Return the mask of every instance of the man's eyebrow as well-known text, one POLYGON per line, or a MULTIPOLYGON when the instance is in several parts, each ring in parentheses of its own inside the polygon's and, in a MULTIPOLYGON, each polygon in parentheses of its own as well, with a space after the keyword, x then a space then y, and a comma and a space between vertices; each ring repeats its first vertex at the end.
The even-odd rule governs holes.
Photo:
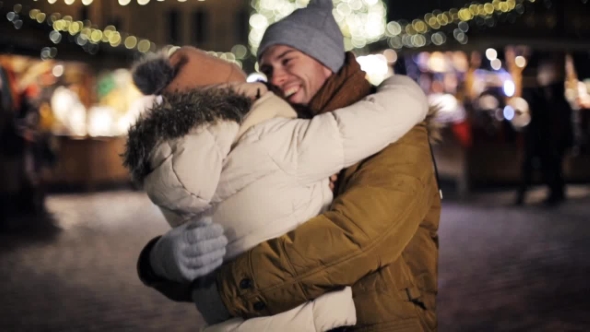
MULTIPOLYGON (((288 55, 289 53, 294 52, 296 51, 294 50, 287 50, 285 51, 276 57, 277 60, 279 60, 288 55)), ((264 72, 268 70, 272 70, 272 66, 268 64, 265 64, 260 66, 260 71, 264 72)))
POLYGON ((295 51, 290 49, 288 50, 287 50, 279 55, 277 58, 277 59, 281 59, 282 58, 289 54, 290 53, 295 51))

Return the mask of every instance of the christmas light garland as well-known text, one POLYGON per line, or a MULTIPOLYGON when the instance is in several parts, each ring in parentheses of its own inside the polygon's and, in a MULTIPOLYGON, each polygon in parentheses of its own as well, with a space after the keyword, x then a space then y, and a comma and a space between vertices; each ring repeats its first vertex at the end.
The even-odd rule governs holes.
MULTIPOLYGON (((447 35, 441 29, 457 24, 452 36, 460 43, 465 44, 468 40, 466 33, 469 29, 469 22, 475 20, 484 20, 484 24, 493 25, 495 21, 494 15, 501 15, 515 12, 520 15, 524 13, 524 2, 535 2, 535 0, 494 0, 482 4, 472 3, 459 9, 455 8, 444 11, 435 10, 411 21, 402 20, 385 23, 386 8, 381 0, 334 0, 334 15, 344 34, 346 50, 361 49, 372 43, 386 39, 390 47, 400 49, 404 47, 411 48, 419 48, 429 44, 442 45, 447 42, 447 35)), ((252 5, 254 12, 250 20, 251 31, 249 37, 249 44, 251 52, 255 54, 264 32, 269 25, 290 14, 293 10, 306 6, 309 0, 253 0, 252 5)))
POLYGON ((497 23, 496 20, 503 15, 514 13, 518 15, 524 14, 525 9, 524 2, 535 2, 535 0, 494 0, 482 4, 472 3, 466 5, 461 9, 453 8, 447 11, 442 11, 436 10, 426 14, 422 17, 409 21, 402 20, 389 22, 386 29, 386 37, 389 46, 395 49, 408 48, 419 48, 432 43, 438 46, 445 44, 447 41, 447 36, 443 31, 439 31, 446 27, 456 25, 452 33, 455 40, 462 44, 466 44, 468 40, 467 33, 470 28, 468 23, 476 19, 479 25, 493 26, 497 23))
MULTIPOLYGON (((409 48, 418 48, 432 44, 439 46, 445 44, 449 38, 443 30, 452 28, 453 39, 464 45, 468 42, 467 32, 471 29, 469 23, 475 20, 479 26, 494 26, 501 17, 513 13, 520 15, 524 14, 526 2, 533 3, 537 0, 493 0, 481 4, 475 3, 468 4, 461 8, 453 8, 446 11, 435 10, 411 21, 403 20, 386 22, 386 7, 381 0, 335 0, 333 13, 342 30, 345 40, 346 50, 362 49, 374 42, 386 40, 389 46, 394 49, 409 48)), ((75 42, 91 54, 96 53, 100 43, 107 44, 113 47, 123 47, 143 53, 157 50, 157 45, 151 41, 118 31, 112 24, 102 29, 97 28, 88 20, 76 22, 70 15, 62 16, 58 13, 47 14, 37 9, 31 9, 28 14, 29 19, 40 24, 46 23, 54 28, 48 36, 53 43, 58 44, 62 39, 63 33, 68 33, 75 38, 75 42)), ((305 7, 310 0, 252 0, 253 13, 250 17, 249 50, 243 45, 235 45, 230 52, 209 52, 209 53, 240 65, 242 61, 255 54, 264 32, 269 25, 288 15, 296 9, 305 7)), ((22 4, 16 4, 13 10, 5 16, 19 30, 23 24, 22 4)), ((94 0, 81 0, 82 5, 89 6, 94 0)), ((119 5, 128 5, 132 0, 119 0, 119 5)), ((138 0, 138 5, 147 5, 150 0, 138 0)), ((74 4, 76 0, 63 0, 68 5, 74 4)), ((51 5, 58 0, 47 0, 51 5)), ((56 52, 44 52, 53 56, 56 52)), ((589 0, 581 0, 585 5, 589 0)))
MULTIPOLYGON (((20 29, 23 25, 23 19, 27 19, 38 24, 46 24, 54 29, 49 34, 49 39, 55 44, 59 44, 63 38, 63 34, 69 34, 77 44, 90 54, 94 54, 98 51, 100 42, 106 43, 113 47, 117 47, 123 45, 130 50, 135 49, 139 52, 144 53, 156 50, 156 44, 146 39, 140 39, 135 36, 120 32, 111 24, 103 29, 96 28, 90 20, 80 21, 76 21, 69 15, 63 16, 59 13, 48 14, 38 9, 32 9, 27 13, 22 12, 23 8, 21 4, 15 4, 12 11, 6 13, 6 18, 13 23, 15 29, 20 29)), ((42 58, 49 58, 54 57, 56 52, 49 54, 42 53, 42 58)), ((92 1, 83 1, 83 3, 90 4, 92 1)))
MULTIPOLYGON (((71 35, 75 42, 87 52, 91 54, 96 54, 101 44, 106 44, 114 48, 123 46, 130 50, 135 50, 141 53, 153 52, 157 50, 157 45, 148 39, 140 38, 117 30, 115 26, 109 25, 102 29, 93 26, 91 20, 80 21, 76 21, 69 15, 62 16, 60 13, 47 14, 38 9, 31 9, 27 14, 22 12, 23 8, 21 4, 15 4, 12 11, 6 13, 6 18, 13 23, 15 29, 21 29, 24 23, 23 19, 27 19, 38 24, 46 24, 54 29, 49 34, 49 39, 55 44, 59 44, 63 39, 63 35, 67 34, 71 35)), ((246 47, 238 44, 233 46, 231 52, 222 52, 208 51, 209 54, 216 56, 242 67, 242 60, 248 58, 248 52, 246 47)), ((48 59, 55 58, 58 50, 54 47, 46 47, 41 50, 41 59, 48 59)), ((82 1, 86 6, 93 2, 89 0, 82 1)), ((168 48, 176 46, 173 45, 167 45, 168 48)))

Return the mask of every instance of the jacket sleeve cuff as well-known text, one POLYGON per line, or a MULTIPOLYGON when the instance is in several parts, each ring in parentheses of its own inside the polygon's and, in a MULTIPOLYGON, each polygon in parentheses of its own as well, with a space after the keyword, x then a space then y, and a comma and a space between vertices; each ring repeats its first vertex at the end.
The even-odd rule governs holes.
POLYGON ((168 298, 177 302, 192 302, 191 291, 191 284, 187 283, 187 284, 180 283, 168 280, 159 276, 154 272, 150 262, 150 254, 152 249, 160 238, 161 237, 156 237, 149 242, 144 248, 140 254, 137 265, 137 270, 139 278, 146 286, 154 288, 168 298))
POLYGON ((252 251, 248 251, 229 262, 221 266, 217 271, 217 284, 221 298, 227 309, 233 317, 250 318, 267 316, 285 311, 292 308, 283 308, 275 303, 269 303, 267 298, 259 291, 256 281, 257 276, 252 269, 252 251), (271 311, 270 308, 277 308, 277 311, 271 311))
POLYGON ((231 318, 231 316, 221 298, 214 273, 195 281, 192 293, 192 297, 195 304, 207 324, 215 324, 223 322, 231 318))
POLYGON ((160 277, 156 274, 151 266, 150 259, 150 254, 153 248, 161 236, 158 236, 150 241, 143 249, 140 254, 138 261, 137 266, 138 275, 141 281, 147 286, 153 287, 153 285, 166 280, 160 277))

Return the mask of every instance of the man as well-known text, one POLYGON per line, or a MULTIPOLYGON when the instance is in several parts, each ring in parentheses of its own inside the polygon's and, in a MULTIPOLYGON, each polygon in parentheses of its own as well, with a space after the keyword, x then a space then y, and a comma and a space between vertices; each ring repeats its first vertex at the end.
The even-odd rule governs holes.
MULTIPOLYGON (((341 172, 334 202, 329 211, 308 221, 292 232, 259 245, 205 277, 199 278, 214 270, 221 264, 224 243, 221 227, 201 222, 182 230, 174 229, 162 237, 152 240, 143 250, 138 263, 138 271, 143 282, 176 301, 195 301, 198 309, 209 323, 219 322, 232 316, 251 317, 265 316, 283 312, 332 290, 352 284, 358 324, 352 330, 382 331, 387 330, 431 331, 436 329, 435 300, 437 291, 438 225, 440 214, 440 200, 430 150, 426 125, 422 122, 398 141, 372 157, 341 172)), ((299 10, 268 28, 259 48, 258 56, 262 71, 268 76, 269 82, 282 92, 290 103, 304 105, 315 114, 331 111, 355 103, 371 93, 372 89, 352 54, 344 52, 343 37, 332 15, 332 0, 312 1, 307 8, 299 10)), ((425 96, 415 83, 408 79, 406 85, 398 93, 411 101, 406 105, 392 105, 392 107, 407 107, 407 111, 423 118, 428 108, 425 96)))
POLYGON ((523 98, 528 102, 531 115, 531 120, 524 133, 525 148, 522 166, 522 179, 518 190, 516 204, 520 205, 524 204, 528 188, 532 183, 534 172, 534 161, 536 157, 540 162, 543 179, 549 190, 549 194, 543 203, 547 206, 555 206, 566 200, 565 189, 566 185, 563 175, 562 164, 566 153, 573 143, 572 112, 571 106, 565 98, 564 84, 565 78, 565 54, 537 52, 532 55, 523 73, 523 98))

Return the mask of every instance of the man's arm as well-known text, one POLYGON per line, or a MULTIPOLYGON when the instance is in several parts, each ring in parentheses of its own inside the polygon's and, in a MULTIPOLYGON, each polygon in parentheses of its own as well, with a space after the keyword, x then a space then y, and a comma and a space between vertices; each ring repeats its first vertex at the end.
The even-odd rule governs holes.
POLYGON ((427 131, 424 125, 418 125, 397 142, 389 146, 378 154, 348 170, 341 185, 343 192, 334 202, 330 211, 312 219, 286 235, 261 244, 221 268, 217 275, 217 283, 223 302, 233 316, 253 317, 279 313, 313 299, 335 288, 351 285, 370 273, 396 260, 414 235, 433 202, 433 193, 436 189, 427 131))

